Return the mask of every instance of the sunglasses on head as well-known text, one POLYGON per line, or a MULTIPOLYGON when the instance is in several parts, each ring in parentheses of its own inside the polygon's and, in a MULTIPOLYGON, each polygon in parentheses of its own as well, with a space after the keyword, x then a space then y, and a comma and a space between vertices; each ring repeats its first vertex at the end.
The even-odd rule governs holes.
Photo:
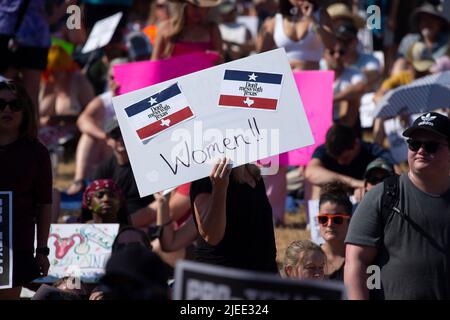
POLYGON ((350 215, 348 214, 320 214, 317 216, 318 222, 319 224, 324 225, 328 224, 328 223, 331 218, 332 223, 338 225, 344 224, 343 223, 345 219, 350 219, 350 215))
POLYGON ((444 146, 448 146, 448 145, 433 141, 423 141, 412 139, 408 139, 407 142, 408 146, 411 151, 416 152, 422 147, 428 154, 436 153, 439 148, 439 146, 443 145, 444 146))
POLYGON ((19 99, 15 99, 13 100, 7 101, 3 99, 0 99, 0 112, 5 110, 7 105, 8 107, 9 105, 10 110, 14 112, 17 112, 23 110, 23 105, 19 99))

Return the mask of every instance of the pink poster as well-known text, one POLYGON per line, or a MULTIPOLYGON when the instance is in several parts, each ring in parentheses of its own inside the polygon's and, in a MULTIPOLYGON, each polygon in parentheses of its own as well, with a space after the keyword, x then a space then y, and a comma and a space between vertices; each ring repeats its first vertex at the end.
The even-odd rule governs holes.
POLYGON ((217 53, 209 52, 196 52, 163 60, 153 61, 144 61, 122 64, 114 66, 114 73, 115 81, 120 85, 119 94, 123 94, 178 77, 198 71, 214 66, 219 56, 217 53))
POLYGON ((300 149, 291 151, 280 155, 280 165, 290 165, 299 166, 306 165, 309 161, 316 147, 324 143, 327 130, 332 126, 332 109, 333 89, 334 71, 302 71, 300 72, 294 72, 294 76, 314 138, 316 144, 300 149))

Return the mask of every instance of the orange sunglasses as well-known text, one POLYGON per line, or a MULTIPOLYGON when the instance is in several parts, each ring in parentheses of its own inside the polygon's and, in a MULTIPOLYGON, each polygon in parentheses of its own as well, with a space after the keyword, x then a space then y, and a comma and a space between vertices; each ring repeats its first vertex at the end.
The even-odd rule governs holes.
POLYGON ((348 214, 319 214, 318 217, 317 215, 318 223, 324 225, 328 224, 328 222, 331 218, 332 223, 338 225, 344 224, 343 223, 345 218, 346 219, 350 219, 351 216, 348 214))

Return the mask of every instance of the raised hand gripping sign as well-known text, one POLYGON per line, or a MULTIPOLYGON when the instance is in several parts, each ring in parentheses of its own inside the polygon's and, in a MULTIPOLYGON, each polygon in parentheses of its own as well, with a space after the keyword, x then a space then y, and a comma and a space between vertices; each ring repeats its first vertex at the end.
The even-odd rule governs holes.
MULTIPOLYGON (((113 103, 140 195, 144 196, 208 176, 217 158, 227 157, 231 159, 234 167, 313 144, 314 140, 309 125, 287 57, 283 49, 278 49, 210 68, 112 98, 113 103), (258 98, 277 100, 272 112, 260 108, 241 106, 222 107, 219 102, 224 95, 231 95, 242 86, 247 87, 246 82, 257 85, 250 90, 242 90, 257 93, 258 98), (174 126, 166 107, 161 96, 163 92, 175 85, 179 88, 180 94, 187 100, 177 103, 177 109, 168 104, 171 110, 183 110, 187 105, 190 111, 174 126), (129 115, 136 105, 146 108, 142 122, 131 122, 129 115), (152 114, 152 124, 157 127, 157 132, 139 136, 138 130, 151 123, 146 120, 152 114), (232 92, 225 90, 224 81, 233 81, 232 92), (245 75, 244 80, 227 80, 231 70, 232 77, 245 75), (260 95, 258 87, 263 89, 264 96, 260 95), (170 120, 168 127, 162 121, 170 120), (267 83, 267 77, 273 80, 267 83), (155 110, 151 110, 155 106, 160 106, 155 110), (160 118, 154 122, 157 114, 160 118)), ((254 95, 242 96, 244 102, 247 97, 252 100, 256 99, 254 95)), ((259 105, 260 101, 254 101, 253 105, 259 105)))

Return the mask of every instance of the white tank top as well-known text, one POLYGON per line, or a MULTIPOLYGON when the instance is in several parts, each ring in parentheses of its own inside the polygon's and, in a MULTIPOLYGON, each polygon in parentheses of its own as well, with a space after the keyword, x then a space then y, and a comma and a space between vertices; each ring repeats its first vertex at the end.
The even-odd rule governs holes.
POLYGON ((99 96, 103 103, 105 114, 104 112, 103 127, 110 121, 108 120, 110 120, 115 117, 115 112, 112 101, 113 95, 113 93, 110 89, 99 96))
MULTIPOLYGON (((293 41, 285 35, 283 28, 283 16, 278 13, 275 17, 274 41, 277 47, 285 49, 289 60, 300 61, 320 61, 323 55, 324 50, 324 46, 318 32, 313 29, 313 24, 311 23, 304 38, 298 41, 293 41)), ((316 11, 315 15, 319 13, 316 11)))

